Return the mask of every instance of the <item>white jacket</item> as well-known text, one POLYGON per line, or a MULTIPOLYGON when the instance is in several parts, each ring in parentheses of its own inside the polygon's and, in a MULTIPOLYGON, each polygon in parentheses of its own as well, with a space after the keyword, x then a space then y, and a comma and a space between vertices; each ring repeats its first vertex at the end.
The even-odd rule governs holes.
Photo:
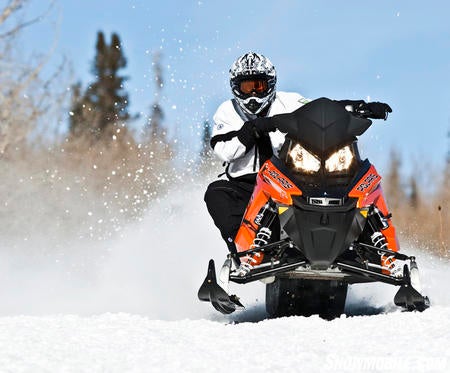
MULTIPOLYGON (((213 118, 214 124, 211 143, 214 151, 218 156, 222 160, 228 164, 228 176, 233 178, 258 172, 260 165, 259 155, 255 146, 250 149, 246 149, 246 147, 237 137, 239 131, 245 122, 256 117, 244 113, 235 100, 228 100, 220 105, 213 118)), ((276 96, 269 109, 267 116, 272 116, 277 114, 288 113, 294 111, 305 104, 310 101, 298 94, 291 92, 277 92, 276 96)), ((269 134, 272 145, 273 153, 277 154, 285 140, 285 135, 278 130, 269 134)))

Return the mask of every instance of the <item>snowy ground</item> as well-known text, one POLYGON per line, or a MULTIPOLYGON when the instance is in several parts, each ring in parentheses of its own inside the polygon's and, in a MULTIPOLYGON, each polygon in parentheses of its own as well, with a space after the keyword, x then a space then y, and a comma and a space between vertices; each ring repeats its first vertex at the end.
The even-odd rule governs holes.
MULTIPOLYGON (((447 286, 450 282, 449 264, 416 251, 426 292, 432 301, 432 307, 424 313, 406 313, 400 311, 391 304, 395 288, 377 284, 352 286, 346 308, 346 315, 330 322, 316 317, 296 317, 267 320, 264 308, 264 286, 260 283, 244 286, 235 285, 232 290, 240 295, 246 306, 245 310, 227 317, 215 313, 209 304, 197 302, 196 292, 205 274, 208 258, 222 260, 225 250, 203 206, 201 188, 196 192, 178 193, 173 201, 162 200, 142 223, 123 232, 123 238, 107 245, 102 255, 80 256, 77 251, 57 260, 48 255, 44 258, 8 254, 0 257, 0 372, 201 372, 300 371, 304 372, 409 371, 450 371, 450 299, 447 286)), ((402 248, 410 253, 412 248, 402 248)))

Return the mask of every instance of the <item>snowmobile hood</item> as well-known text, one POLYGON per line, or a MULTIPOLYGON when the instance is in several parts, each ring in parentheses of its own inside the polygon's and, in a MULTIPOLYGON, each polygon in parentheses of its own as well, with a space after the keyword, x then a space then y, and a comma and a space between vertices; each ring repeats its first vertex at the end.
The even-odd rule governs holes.
POLYGON ((318 155, 328 156, 343 146, 351 143, 356 140, 356 136, 363 134, 372 124, 371 120, 356 116, 347 111, 344 107, 336 102, 324 97, 312 101, 291 113, 276 115, 270 118, 275 126, 291 140, 300 142, 304 147, 318 155))

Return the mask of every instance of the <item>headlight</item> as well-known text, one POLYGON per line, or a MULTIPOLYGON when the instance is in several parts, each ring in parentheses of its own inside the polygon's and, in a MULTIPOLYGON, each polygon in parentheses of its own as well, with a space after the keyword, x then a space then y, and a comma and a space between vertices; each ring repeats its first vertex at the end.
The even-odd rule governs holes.
POLYGON ((311 173, 316 172, 320 169, 321 163, 319 159, 298 144, 289 152, 289 156, 291 157, 293 164, 296 169, 301 170, 307 173, 311 173))
POLYGON ((333 154, 327 159, 325 163, 325 167, 328 172, 334 172, 343 171, 348 169, 352 163, 354 157, 352 152, 349 146, 345 146, 345 147, 339 150, 333 154))

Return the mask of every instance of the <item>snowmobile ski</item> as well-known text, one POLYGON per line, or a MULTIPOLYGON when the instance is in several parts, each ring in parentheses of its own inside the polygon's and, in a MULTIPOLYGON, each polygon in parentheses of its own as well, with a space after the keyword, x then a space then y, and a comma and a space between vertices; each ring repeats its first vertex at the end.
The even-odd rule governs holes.
POLYGON ((229 295, 217 282, 216 276, 215 265, 214 260, 210 259, 208 267, 207 275, 205 279, 198 292, 198 298, 202 301, 210 302, 216 310, 224 314, 231 314, 239 307, 243 308, 244 307, 241 303, 236 295, 229 295))
MULTIPOLYGON (((420 294, 418 290, 415 289, 411 283, 411 278, 410 271, 405 263, 403 271, 403 283, 400 287, 394 298, 394 303, 398 306, 402 307, 409 311, 417 310, 421 312, 430 307, 430 303, 429 298, 420 294)), ((413 260, 410 268, 417 268, 417 266, 413 260)))

